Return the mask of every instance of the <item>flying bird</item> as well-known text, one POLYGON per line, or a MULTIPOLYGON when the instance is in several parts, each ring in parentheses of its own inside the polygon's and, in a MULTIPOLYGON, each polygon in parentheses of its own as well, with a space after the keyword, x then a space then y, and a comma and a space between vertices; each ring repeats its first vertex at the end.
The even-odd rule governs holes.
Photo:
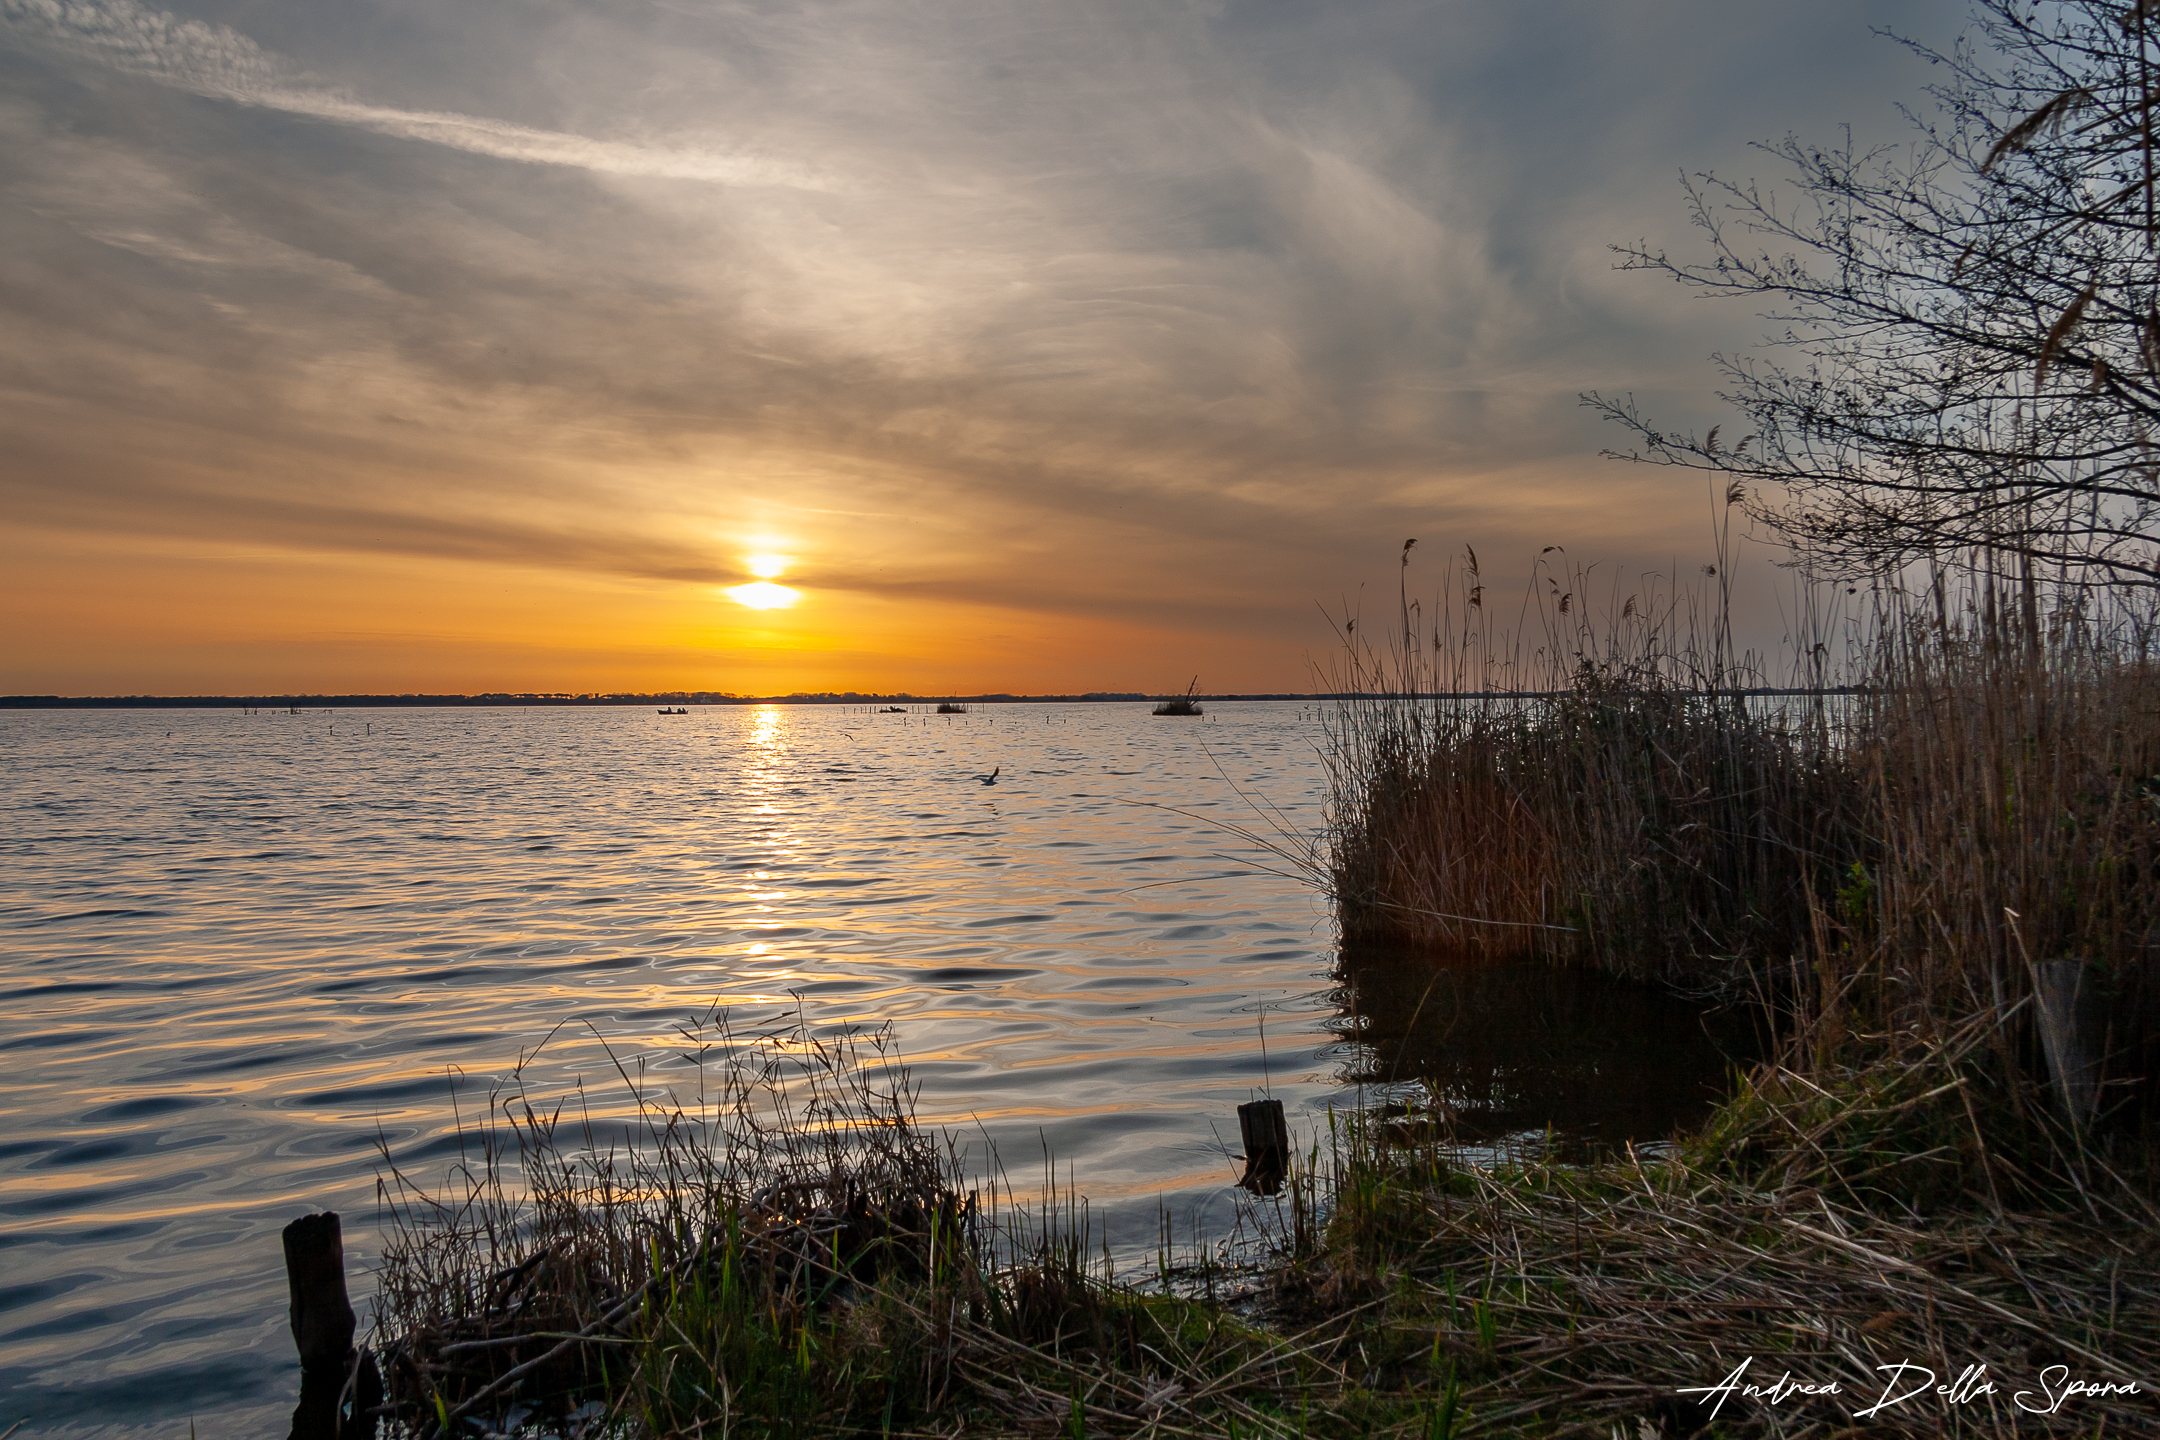
POLYGON ((972 777, 987 786, 996 784, 1002 767, 999 765, 986 775, 979 774, 972 777))

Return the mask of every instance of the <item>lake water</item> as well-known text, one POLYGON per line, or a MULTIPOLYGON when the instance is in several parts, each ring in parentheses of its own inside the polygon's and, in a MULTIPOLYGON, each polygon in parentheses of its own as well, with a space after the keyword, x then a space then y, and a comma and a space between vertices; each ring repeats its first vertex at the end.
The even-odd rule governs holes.
POLYGON ((379 1142, 422 1174, 446 1165, 457 1121, 546 1036, 532 1073, 606 1093, 616 1058, 665 1066, 683 1048, 674 1026, 720 1003, 744 1033, 775 1026, 798 1007, 813 1028, 892 1023, 931 1120, 991 1138, 1015 1174, 1051 1153, 1119 1239, 1152 1243, 1160 1206, 1189 1234, 1226 1223, 1238 1104, 1270 1086, 1305 1135, 1352 1085, 1430 1079, 1493 1134, 1559 1123, 1607 1140, 1655 1137, 1703 1106, 1724 1064, 1690 1011, 1622 987, 1395 955, 1339 955, 1325 902, 1224 826, 1313 834, 1324 819, 1319 712, 1289 702, 1215 705, 1205 721, 1152 718, 1144 705, 998 706, 947 718, 814 706, 714 707, 665 718, 648 709, 0 712, 0 1075, 0 1428, 49 1435, 283 1436, 297 1384, 277 1231, 305 1210, 340 1210, 364 1324, 379 1142))

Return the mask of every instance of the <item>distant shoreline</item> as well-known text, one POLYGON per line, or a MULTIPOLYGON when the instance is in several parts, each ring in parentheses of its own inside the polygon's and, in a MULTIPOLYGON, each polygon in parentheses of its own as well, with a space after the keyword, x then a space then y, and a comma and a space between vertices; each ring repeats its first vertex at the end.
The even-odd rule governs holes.
MULTIPOLYGON (((537 694, 486 693, 477 695, 301 694, 245 696, 147 696, 70 697, 47 695, 0 695, 0 710, 87 709, 233 709, 632 707, 650 705, 738 706, 743 705, 868 705, 1140 703, 1163 698, 1143 692, 1090 692, 1079 694, 1018 695, 1003 693, 962 695, 876 694, 851 692, 748 696, 711 692, 654 692, 597 694, 537 694)), ((1490 691, 1389 695, 1349 692, 1197 694, 1193 699, 1211 702, 1482 699, 1493 700, 1556 698, 1565 691, 1490 691)), ((1861 687, 1798 688, 1751 687, 1723 692, 1732 696, 1767 697, 1858 694, 1861 687)))
MULTIPOLYGON (((832 705, 974 703, 988 704, 1148 702, 1159 697, 1139 692, 1097 692, 1056 695, 979 694, 965 695, 870 694, 857 692, 748 696, 709 692, 652 692, 596 694, 341 694, 68 697, 47 695, 0 696, 0 709, 22 710, 39 709, 363 708, 546 707, 677 705, 726 706, 762 704, 832 705)), ((1330 696, 1285 693, 1207 696, 1211 700, 1309 700, 1335 698, 1330 696)))

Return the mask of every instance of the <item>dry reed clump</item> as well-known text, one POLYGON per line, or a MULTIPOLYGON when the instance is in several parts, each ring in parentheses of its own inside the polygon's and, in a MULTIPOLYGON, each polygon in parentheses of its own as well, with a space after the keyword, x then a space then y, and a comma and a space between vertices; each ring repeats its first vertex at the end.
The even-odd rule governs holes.
POLYGON ((1154 707, 1151 713, 1156 716, 1198 717, 1204 714, 1204 708, 1196 701, 1197 681, 1196 675, 1184 694, 1165 698, 1154 707))
POLYGON ((1451 698, 1432 701, 1417 723, 1360 758, 1355 800, 1340 808, 1333 878, 1348 939, 1443 943, 1502 953, 1526 949, 1592 961, 1611 972, 1696 986, 1722 983, 1807 944, 1810 895, 1833 881, 1851 843, 1837 825, 1851 798, 1848 780, 1778 717, 1751 713, 1739 696, 1693 694, 1585 673, 1571 692, 1528 699, 1451 698))
POLYGON ((2074 961, 2108 1026, 2100 1040, 2099 1113, 2160 1114, 2160 664, 2150 662, 2151 617, 2067 591, 2048 604, 2029 578, 2010 586, 1980 558, 1915 596, 1885 584, 1846 629, 1840 689, 1821 643, 1792 659, 1803 693, 1761 693, 1765 662, 1732 654, 1719 594, 1624 599, 1591 616, 1551 579, 1542 641, 1524 662, 1521 638, 1487 632, 1474 567, 1462 595, 1473 623, 1423 623, 1406 603, 1401 630, 1377 648, 1348 628, 1346 699, 1329 736, 1334 816, 1329 876, 1347 939, 1541 953, 1690 989, 1745 989, 1778 1002, 1824 1058, 1858 1035, 1932 1042, 1985 1012, 2006 1022, 1994 1044, 2034 1060, 2029 1010, 2037 962, 2074 961))
POLYGON ((1446 1396, 1459 1433, 1693 1434, 1711 1421, 1684 1388, 1793 1378, 1840 1393, 1731 1398, 1714 1423, 1723 1435, 2111 1433, 2148 1426, 2160 1355, 2160 1217, 2152 1204, 2155 947, 2160 931, 2160 670, 2148 661, 2149 617, 2001 581, 1982 558, 1915 597, 1884 586, 1846 632, 1849 690, 1833 694, 1823 646, 1796 658, 1811 696, 1739 696, 1763 685, 1761 664, 1733 662, 1719 612, 1619 599, 1593 624, 1557 583, 1531 660, 1485 629, 1473 555, 1462 595, 1467 624, 1446 615, 1429 630, 1405 600, 1400 635, 1348 647, 1346 700, 1331 736, 1336 826, 1331 876, 1347 937, 1545 954, 1694 986, 1747 975, 1787 1021, 1781 1058, 1756 1070, 1702 1130, 1656 1164, 1464 1164, 1436 1106, 1426 1124, 1348 1116, 1306 1189, 1335 1207, 1277 1286, 1278 1302, 1298 1317, 1364 1305, 1352 1328, 1380 1374, 1446 1396), (2099 1100, 2075 1116, 2041 1061, 2039 967, 2067 965, 2097 986, 2099 1100), (2116 1387, 2036 1416, 2070 1379, 2116 1387), (1864 1417, 1885 1390, 1907 1391, 1924 1366, 1929 1383, 1864 1417))
POLYGON ((1848 1053, 1892 1054, 1940 1046, 1954 1033, 1979 1034, 2005 1080, 2041 1076, 2039 969, 2068 968, 2081 978, 2094 1090, 2076 1118, 2095 1143, 2134 1150, 2160 1121, 2160 772, 2160 670, 2149 661, 2150 616, 2070 601, 2047 613, 2027 586, 2020 606, 1996 579, 1978 570, 1965 576, 1965 623, 1950 620, 1958 593, 1939 581, 1939 607, 1905 604, 1890 611, 1862 657, 1869 669, 1838 742, 1838 756, 1858 776, 1864 801, 1862 851, 1819 902, 1810 965, 1788 988, 1801 1041, 1820 1062, 1848 1053))
MULTIPOLYGON (((2081 960, 2108 996, 2113 1031, 2104 1048, 2119 1058, 2151 1057, 2156 1007, 2155 947, 2160 944, 2160 671, 2122 639, 2063 623, 2034 636, 2001 626, 1958 632, 1924 620, 1887 627, 1877 642, 1869 685, 1857 702, 1845 754, 1869 796, 1867 851, 1826 905, 1816 1008, 1832 1020, 1858 1000, 1864 1017, 1900 1027, 1925 1026, 2014 1005, 2030 993, 2032 961, 2081 960)), ((2108 1077, 2120 1098, 2138 1068, 2108 1077)))
POLYGON ((1828 743, 1825 705, 1743 694, 1762 679, 1755 657, 1732 655, 1728 627, 1681 592, 1620 596, 1598 617, 1576 600, 1588 577, 1545 578, 1543 642, 1523 656, 1525 637, 1491 632, 1473 556, 1461 591, 1466 622, 1445 610, 1427 630, 1417 607, 1405 603, 1400 630, 1377 646, 1346 626, 1346 668, 1333 687, 1349 693, 1328 736, 1334 812, 1330 877, 1347 939, 1433 944, 1589 961, 1615 973, 1699 988, 1726 985, 1810 945, 1812 900, 1856 857, 1855 778, 1828 743))

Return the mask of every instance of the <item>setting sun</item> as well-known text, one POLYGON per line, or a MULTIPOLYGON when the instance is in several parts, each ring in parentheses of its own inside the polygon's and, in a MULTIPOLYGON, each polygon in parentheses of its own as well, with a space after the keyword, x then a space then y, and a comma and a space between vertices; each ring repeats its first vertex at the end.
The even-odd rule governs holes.
POLYGON ((759 554, 746 557, 745 567, 751 574, 762 580, 772 580, 783 574, 792 562, 792 557, 778 554, 759 554))
POLYGON ((722 592, 736 603, 753 609, 766 610, 791 607, 800 599, 800 592, 787 587, 761 581, 730 588, 722 592))

